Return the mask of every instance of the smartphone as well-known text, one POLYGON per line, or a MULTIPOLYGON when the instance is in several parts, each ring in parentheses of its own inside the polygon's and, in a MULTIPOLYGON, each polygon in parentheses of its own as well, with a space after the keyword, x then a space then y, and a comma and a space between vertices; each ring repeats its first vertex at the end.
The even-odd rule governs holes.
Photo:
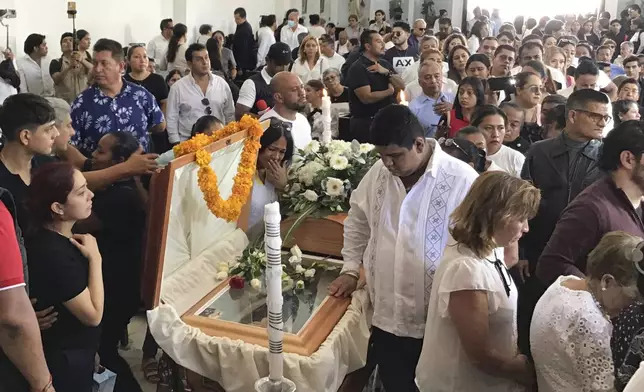
POLYGON ((509 91, 514 90, 515 81, 513 77, 501 77, 499 78, 490 78, 487 80, 490 90, 495 91, 509 91))

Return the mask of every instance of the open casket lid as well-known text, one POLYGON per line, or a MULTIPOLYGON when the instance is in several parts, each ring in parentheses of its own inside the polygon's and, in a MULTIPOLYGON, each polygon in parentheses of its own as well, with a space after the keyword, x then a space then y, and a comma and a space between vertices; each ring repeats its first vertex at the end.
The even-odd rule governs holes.
MULTIPOLYGON (((244 232, 248 229, 251 200, 250 196, 237 221, 229 222, 215 216, 208 208, 198 184, 197 175, 199 168, 195 161, 196 154, 192 153, 173 160, 160 172, 153 176, 150 187, 150 192, 147 236, 144 262, 142 286, 143 299, 147 309, 151 309, 162 303, 170 303, 181 315, 222 282, 215 280, 217 262, 230 262, 240 255, 249 242, 244 232)), ((230 195, 248 131, 243 130, 230 136, 204 147, 213 156, 210 165, 217 176, 220 195, 225 201, 230 195)), ((261 123, 264 130, 270 125, 268 120, 261 123)))

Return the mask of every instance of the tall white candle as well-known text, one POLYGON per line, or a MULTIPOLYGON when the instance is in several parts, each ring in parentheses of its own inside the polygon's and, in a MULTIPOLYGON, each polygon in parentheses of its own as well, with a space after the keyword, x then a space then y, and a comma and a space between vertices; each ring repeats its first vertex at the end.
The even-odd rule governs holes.
POLYGON ((322 103, 321 107, 322 111, 323 129, 321 140, 322 144, 330 142, 332 137, 331 126, 331 100, 327 93, 326 88, 323 91, 322 103))
POLYGON ((401 105, 408 106, 408 103, 406 99, 404 91, 400 91, 399 96, 399 104, 401 105))
POLYGON ((280 223, 281 219, 279 202, 275 202, 265 205, 264 219, 265 223, 265 252, 267 256, 267 264, 265 274, 266 278, 267 298, 268 322, 267 330, 269 339, 269 380, 276 382, 281 381, 283 377, 283 321, 282 317, 283 299, 281 280, 282 273, 281 252, 282 242, 280 232, 280 223))

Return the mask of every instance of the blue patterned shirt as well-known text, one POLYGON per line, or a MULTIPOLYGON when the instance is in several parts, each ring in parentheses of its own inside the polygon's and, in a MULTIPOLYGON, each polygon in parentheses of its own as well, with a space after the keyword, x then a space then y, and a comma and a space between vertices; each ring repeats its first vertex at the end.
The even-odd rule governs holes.
POLYGON ((121 92, 113 98, 105 95, 97 85, 91 86, 77 97, 72 106, 71 117, 75 133, 70 142, 75 146, 86 156, 90 156, 97 147, 100 139, 103 135, 112 131, 129 132, 135 136, 144 150, 148 151, 150 139, 149 129, 163 122, 164 116, 152 94, 142 87, 123 80, 123 86, 121 92))

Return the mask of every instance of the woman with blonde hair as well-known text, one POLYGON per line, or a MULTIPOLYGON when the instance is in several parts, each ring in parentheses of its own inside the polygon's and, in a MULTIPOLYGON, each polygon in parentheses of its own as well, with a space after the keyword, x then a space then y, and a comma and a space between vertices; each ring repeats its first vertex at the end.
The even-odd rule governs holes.
POLYGON ((574 79, 572 76, 566 75, 566 71, 570 65, 572 61, 567 55, 565 51, 562 48, 554 46, 556 47, 551 47, 545 50, 544 57, 544 64, 555 69, 559 70, 562 74, 566 76, 566 87, 571 87, 574 83, 574 79))
POLYGON ((642 238, 619 231, 606 233, 593 251, 589 253, 585 280, 575 276, 560 276, 548 289, 536 305, 532 319, 530 334, 531 351, 534 359, 539 392, 587 391, 614 390, 614 368, 611 348, 612 320, 625 308, 641 296, 644 289, 642 238))
POLYGON ((329 67, 327 60, 321 55, 318 40, 310 35, 305 37, 300 46, 298 58, 296 60, 293 64, 291 71, 299 76, 303 84, 311 80, 321 80, 323 74, 329 67))
POLYGON ((522 390, 521 385, 529 387, 534 386, 534 368, 524 355, 517 355, 516 329, 517 289, 503 260, 503 248, 515 244, 528 229, 528 220, 535 216, 540 202, 540 191, 527 182, 503 172, 496 171, 483 173, 474 183, 462 203, 451 215, 452 225, 449 239, 439 266, 434 274, 422 351, 416 373, 418 387, 421 392, 452 391, 500 392, 522 390))

